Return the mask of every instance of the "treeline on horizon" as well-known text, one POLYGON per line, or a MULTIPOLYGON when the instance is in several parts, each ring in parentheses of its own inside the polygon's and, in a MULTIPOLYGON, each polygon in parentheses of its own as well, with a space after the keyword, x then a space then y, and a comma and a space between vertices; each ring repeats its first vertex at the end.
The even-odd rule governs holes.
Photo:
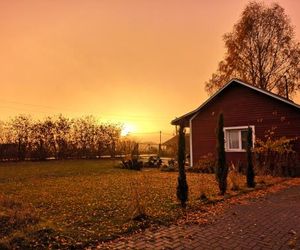
POLYGON ((34 120, 30 115, 18 115, 7 121, 0 121, 0 160, 45 160, 50 158, 57 159, 88 158, 86 159, 98 158, 102 156, 107 155, 114 157, 119 154, 125 154, 131 151, 134 145, 134 142, 121 137, 122 124, 116 123, 99 123, 92 115, 71 119, 62 115, 54 116, 49 116, 44 119, 34 120))

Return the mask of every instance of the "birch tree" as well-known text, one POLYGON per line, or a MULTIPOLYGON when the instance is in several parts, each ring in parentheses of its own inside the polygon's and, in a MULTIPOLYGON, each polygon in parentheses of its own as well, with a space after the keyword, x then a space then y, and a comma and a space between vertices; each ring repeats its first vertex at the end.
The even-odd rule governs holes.
POLYGON ((206 90, 211 94, 220 88, 232 78, 238 78, 256 87, 273 92, 285 97, 286 89, 291 97, 300 87, 299 77, 300 79, 300 48, 299 44, 295 39, 294 30, 289 18, 282 7, 276 3, 268 6, 261 2, 254 2, 249 3, 243 11, 240 19, 234 26, 232 31, 224 35, 224 39, 226 51, 225 58, 220 62, 216 73, 212 74, 210 79, 205 86, 206 90))

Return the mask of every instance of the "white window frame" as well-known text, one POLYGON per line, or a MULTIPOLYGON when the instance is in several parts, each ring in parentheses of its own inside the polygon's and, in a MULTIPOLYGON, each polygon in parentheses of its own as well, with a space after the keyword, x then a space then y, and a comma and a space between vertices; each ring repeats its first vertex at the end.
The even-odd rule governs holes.
POLYGON ((225 147, 225 152, 246 152, 246 150, 244 149, 242 149, 242 144, 241 131, 243 130, 247 130, 248 128, 248 127, 252 128, 252 132, 253 148, 255 144, 255 126, 253 125, 249 126, 245 126, 227 127, 224 127, 224 131, 225 147), (238 130, 239 132, 239 148, 237 149, 230 149, 229 147, 228 132, 226 132, 231 130, 238 130))

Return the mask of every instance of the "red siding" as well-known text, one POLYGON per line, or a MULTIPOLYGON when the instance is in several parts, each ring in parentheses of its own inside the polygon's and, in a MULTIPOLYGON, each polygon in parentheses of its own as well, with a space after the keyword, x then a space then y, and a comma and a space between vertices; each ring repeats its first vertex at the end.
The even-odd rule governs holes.
MULTIPOLYGON (((255 137, 263 139, 267 130, 276 127, 275 136, 279 137, 283 136, 292 137, 300 136, 300 110, 281 101, 239 84, 232 84, 225 89, 209 103, 199 111, 192 121, 193 166, 198 163, 200 157, 209 153, 215 153, 216 149, 216 138, 215 134, 217 121, 219 113, 222 112, 224 116, 224 127, 255 125, 255 137)), ((228 162, 232 162, 245 161, 245 153, 235 152, 226 153, 228 162)), ((300 143, 296 147, 296 151, 300 153, 300 143)))

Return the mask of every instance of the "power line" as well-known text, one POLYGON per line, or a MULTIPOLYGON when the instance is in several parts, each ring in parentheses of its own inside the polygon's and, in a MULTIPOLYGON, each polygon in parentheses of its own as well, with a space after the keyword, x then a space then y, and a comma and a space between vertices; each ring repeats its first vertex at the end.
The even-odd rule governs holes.
MULTIPOLYGON (((157 131, 153 132, 131 132, 128 134, 159 134, 160 132, 161 131, 157 131)), ((161 134, 166 135, 174 135, 171 133, 161 132, 161 134)))
MULTIPOLYGON (((29 112, 33 113, 31 112, 37 113, 37 111, 29 110, 30 109, 18 108, 4 106, 0 106, 0 109, 5 109, 14 110, 18 112, 29 112)), ((49 112, 39 111, 39 113, 48 114, 49 114, 49 112)))
MULTIPOLYGON (((128 114, 124 115, 120 114, 107 114, 103 113, 98 116, 101 118, 107 117, 116 118, 121 118, 130 120, 143 121, 155 121, 162 120, 168 121, 171 119, 164 116, 159 116, 139 115, 134 115, 128 114)), ((37 108, 49 109, 56 110, 60 113, 62 113, 61 108, 52 106, 49 106, 37 104, 19 102, 0 99, 0 102, 4 102, 18 105, 22 105, 37 108)), ((37 111, 21 108, 12 107, 6 106, 0 106, 0 108, 15 110, 19 111, 20 110, 24 110, 28 112, 33 112, 37 113, 37 111)), ((74 113, 78 113, 78 110, 74 110, 67 107, 64 107, 63 109, 74 113)), ((42 113, 46 113, 49 111, 43 111, 39 110, 38 112, 42 113)))
MULTIPOLYGON (((0 99, 0 102, 4 102, 14 104, 27 106, 38 107, 49 109, 56 109, 56 110, 60 109, 60 108, 52 106, 49 106, 37 104, 34 104, 30 103, 32 104, 27 103, 12 101, 11 101, 0 99)), ((69 109, 68 107, 67 109, 69 109)), ((74 111, 73 109, 72 111, 74 111)))

